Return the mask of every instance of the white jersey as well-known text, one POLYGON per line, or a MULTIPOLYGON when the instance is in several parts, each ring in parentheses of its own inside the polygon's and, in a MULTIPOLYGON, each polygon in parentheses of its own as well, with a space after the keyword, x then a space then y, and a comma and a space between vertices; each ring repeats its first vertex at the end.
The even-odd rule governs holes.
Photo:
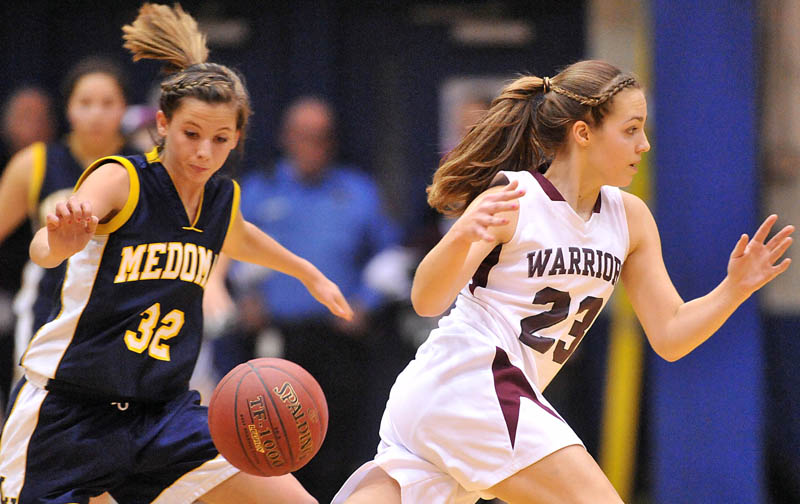
POLYGON ((608 299, 620 277, 621 267, 629 248, 628 228, 621 192, 617 187, 603 186, 591 216, 587 222, 577 214, 556 189, 541 173, 521 172, 501 172, 511 181, 517 180, 525 195, 521 198, 517 228, 510 242, 497 246, 480 265, 469 284, 460 292, 453 310, 439 324, 445 326, 456 320, 486 328, 486 332, 497 338, 497 345, 522 359, 530 376, 537 377, 537 386, 543 390, 574 351, 608 299))
POLYGON ((521 197, 517 228, 510 242, 497 246, 478 267, 470 283, 460 292, 454 308, 440 323, 397 379, 391 391, 381 423, 381 441, 375 457, 350 477, 332 502, 341 504, 378 466, 399 483, 402 503, 473 504, 479 497, 490 498, 489 488, 559 449, 583 443, 541 393, 572 353, 614 290, 629 246, 627 223, 620 189, 603 186, 590 219, 582 219, 543 175, 529 172, 502 172, 511 181, 517 180, 526 193, 521 197))

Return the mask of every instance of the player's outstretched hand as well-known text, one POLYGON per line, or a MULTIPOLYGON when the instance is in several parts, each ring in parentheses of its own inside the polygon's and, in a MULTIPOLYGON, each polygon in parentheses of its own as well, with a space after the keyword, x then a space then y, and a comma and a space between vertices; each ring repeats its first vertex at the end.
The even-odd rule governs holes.
POLYGON ((353 310, 345 298, 336 284, 320 273, 311 280, 303 282, 311 295, 318 301, 324 305, 335 315, 349 321, 353 318, 353 310))
POLYGON ((66 258, 82 250, 95 233, 98 221, 98 217, 92 214, 91 202, 85 201, 78 201, 74 196, 67 201, 58 203, 55 209, 55 213, 47 214, 46 223, 50 252, 53 256, 66 258))
POLYGON ((747 295, 757 290, 786 270, 792 261, 789 257, 778 262, 783 255, 791 245, 793 240, 791 236, 795 228, 791 225, 787 225, 766 242, 765 241, 771 229, 777 220, 777 215, 772 214, 764 221, 750 240, 746 233, 742 235, 731 253, 728 265, 728 277, 737 288, 747 295))
POLYGON ((524 194, 524 190, 518 188, 518 181, 514 180, 498 191, 487 193, 480 197, 478 203, 467 210, 453 225, 452 231, 462 240, 470 243, 482 240, 493 242, 495 238, 489 229, 502 226, 509 223, 508 218, 496 214, 518 209, 519 205, 518 199, 524 194))

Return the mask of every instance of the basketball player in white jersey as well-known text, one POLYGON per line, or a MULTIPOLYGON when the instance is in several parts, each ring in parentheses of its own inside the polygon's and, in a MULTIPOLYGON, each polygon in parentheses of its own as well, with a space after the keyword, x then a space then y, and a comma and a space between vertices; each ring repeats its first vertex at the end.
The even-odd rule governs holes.
POLYGON ((428 190, 431 207, 459 219, 419 264, 412 288, 412 304, 421 316, 437 316, 455 304, 394 383, 380 427, 381 440, 376 457, 354 473, 334 499, 333 503, 473 503, 480 497, 497 497, 509 503, 618 503, 622 500, 575 434, 541 393, 576 348, 621 278, 653 349, 666 360, 678 360, 711 336, 746 298, 788 268, 790 259, 779 260, 792 242, 790 225, 765 242, 777 216, 769 216, 751 238, 743 234, 731 253, 726 278, 705 297, 683 302, 665 270, 656 223, 646 205, 638 198, 619 189, 630 184, 643 154, 651 148, 643 130, 647 114, 645 97, 636 78, 602 61, 583 61, 571 65, 553 78, 523 77, 507 85, 485 116, 443 160, 428 190))

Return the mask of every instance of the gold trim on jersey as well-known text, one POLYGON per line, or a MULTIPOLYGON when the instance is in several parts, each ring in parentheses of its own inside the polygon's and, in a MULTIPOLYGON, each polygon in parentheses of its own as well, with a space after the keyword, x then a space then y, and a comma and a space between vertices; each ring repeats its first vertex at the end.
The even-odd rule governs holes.
POLYGON ((184 230, 195 231, 201 233, 204 231, 196 227, 202 212, 203 206, 205 187, 200 196, 200 199, 194 220, 190 226, 185 226, 181 228, 184 230))
POLYGON ((231 180, 234 186, 234 190, 228 227, 225 234, 225 238, 223 240, 223 245, 226 238, 227 240, 227 235, 230 231, 239 212, 240 206, 240 186, 235 180, 231 180))
POLYGON ((74 190, 77 190, 80 186, 91 173, 100 166, 109 162, 115 162, 120 164, 127 169, 129 180, 129 190, 128 197, 124 206, 109 222, 97 225, 96 234, 100 235, 111 234, 122 226, 130 217, 138 204, 140 187, 138 175, 134 166, 127 158, 120 156, 109 156, 97 160, 88 167, 83 173, 76 184, 74 190))
POLYGON ((28 213, 32 216, 36 215, 39 204, 39 197, 45 176, 46 168, 46 144, 43 142, 35 142, 31 147, 33 158, 33 162, 31 178, 28 194, 28 213))
POLYGON ((146 160, 149 164, 162 161, 161 160, 159 154, 158 147, 154 147, 153 149, 145 154, 146 160))
MULTIPOLYGON (((204 191, 200 194, 200 199, 195 217, 189 226, 183 226, 182 230, 193 231, 203 233, 203 230, 196 227, 202 213, 204 197, 204 191)), ((154 147, 153 149, 145 154, 147 162, 151 164, 157 162, 162 162, 159 154, 158 147, 154 147)), ((175 184, 171 174, 167 171, 171 181, 175 184)))

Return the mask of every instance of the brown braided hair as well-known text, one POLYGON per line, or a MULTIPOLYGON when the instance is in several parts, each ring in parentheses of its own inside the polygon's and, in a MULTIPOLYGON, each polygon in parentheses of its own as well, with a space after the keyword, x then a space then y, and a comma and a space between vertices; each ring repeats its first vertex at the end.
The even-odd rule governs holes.
MULTIPOLYGON (((173 7, 146 3, 141 6, 137 18, 132 24, 123 26, 124 47, 132 52, 134 62, 143 59, 155 59, 165 61, 164 71, 169 75, 161 84, 159 107, 169 121, 185 98, 195 98, 208 103, 232 103, 236 105, 237 113, 236 126, 240 134, 239 150, 243 146, 246 129, 251 110, 250 100, 242 75, 224 65, 206 62, 208 55, 205 37, 199 30, 196 21, 177 4, 173 7)), ((163 139, 159 148, 163 149, 163 139)))
POLYGON ((493 101, 485 117, 467 133, 458 145, 443 157, 430 185, 427 189, 429 206, 446 215, 459 216, 473 199, 489 187, 498 171, 517 171, 535 169, 547 163, 564 144, 569 129, 574 122, 582 120, 597 128, 608 114, 614 96, 625 88, 641 88, 638 79, 632 74, 623 72, 607 62, 598 60, 586 60, 571 64, 549 80, 535 76, 522 76, 507 85, 493 101))

